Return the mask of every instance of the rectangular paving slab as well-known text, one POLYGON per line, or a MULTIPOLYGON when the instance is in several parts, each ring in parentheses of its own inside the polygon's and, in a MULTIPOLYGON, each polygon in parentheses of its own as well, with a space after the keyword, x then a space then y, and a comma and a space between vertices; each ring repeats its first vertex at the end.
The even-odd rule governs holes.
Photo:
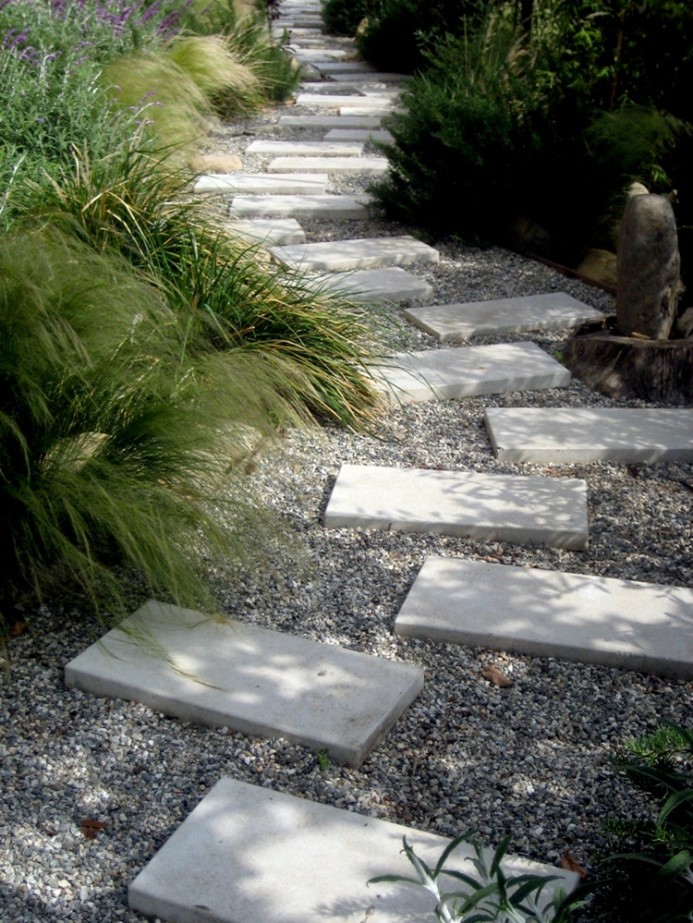
POLYGON ((346 74, 332 73, 331 78, 334 82, 339 83, 350 81, 359 86, 366 84, 384 84, 393 83, 397 84, 407 79, 407 75, 391 72, 375 72, 371 73, 352 73, 346 74))
POLYGON ((269 162, 268 169, 270 173, 298 170, 309 173, 355 173, 359 172, 382 173, 388 169, 388 162, 386 158, 375 156, 349 157, 307 157, 278 157, 269 162))
POLYGON ((681 462, 693 461, 693 408, 488 408, 485 415, 485 423, 497 458, 512 462, 562 463, 599 461, 603 460, 623 463, 672 461, 681 462))
POLYGON ((387 106, 380 106, 376 108, 351 104, 340 106, 338 111, 340 116, 352 118, 371 115, 372 116, 382 118, 396 112, 404 111, 393 103, 387 106))
POLYGON ((325 141, 360 141, 365 143, 375 141, 379 141, 385 143, 390 143, 394 140, 392 134, 386 130, 372 129, 374 130, 362 129, 332 128, 325 135, 325 141))
MULTIPOLYGON (((435 898, 422 888, 390 883, 367 884, 370 879, 384 874, 415 875, 414 870, 402 852, 403 837, 429 866, 434 866, 450 841, 443 837, 225 777, 208 793, 129 886, 129 906, 145 916, 183 923, 315 923, 322 920, 350 923, 408 923, 434 919, 435 898)), ((547 883, 541 898, 548 904, 558 883, 569 893, 579 883, 575 873, 508 855, 501 866, 508 877, 524 874, 556 875, 558 881, 547 883)), ((475 855, 471 847, 461 843, 450 858, 448 867, 471 874, 474 870, 467 858, 475 855)), ((450 891, 461 886, 452 878, 443 878, 450 891)))
POLYGON ((376 68, 364 61, 319 61, 313 63, 316 68, 327 74, 374 73, 376 68))
POLYGON ((351 465, 342 465, 324 515, 324 525, 333 528, 354 527, 463 536, 483 540, 507 541, 582 550, 587 547, 588 536, 586 482, 579 479, 479 474, 472 472, 351 465))
POLYGON ((229 232, 255 242, 266 244, 289 244, 304 243, 306 239, 305 232, 294 218, 275 218, 269 219, 258 218, 245 220, 240 219, 228 221, 225 225, 229 232))
POLYGON ((406 317, 413 323, 445 342, 464 340, 474 335, 560 329, 576 327, 590 321, 603 320, 605 315, 564 292, 557 292, 477 302, 425 306, 405 312, 406 317))
POLYGON ((381 366, 374 370, 380 387, 389 397, 393 405, 426 401, 462 398, 470 396, 524 390, 535 390, 567 386, 571 379, 571 373, 533 342, 522 342, 472 347, 455 347, 420 351, 392 356, 387 366, 381 366))
POLYGON ((307 277, 309 284, 314 284, 316 288, 324 288, 343 294, 352 301, 358 303, 398 303, 406 301, 427 298, 433 294, 433 288, 429 283, 401 267, 384 268, 334 274, 330 276, 307 277))
POLYGON ((318 130, 327 129, 338 127, 346 129, 347 128, 378 129, 382 123, 381 117, 369 116, 370 115, 353 117, 337 115, 317 115, 301 116, 281 116, 277 124, 282 128, 290 129, 297 128, 314 128, 318 130))
POLYGON ((326 157, 343 156, 360 156, 363 152, 364 144, 351 141, 292 141, 270 140, 259 140, 251 143, 246 149, 247 153, 293 156, 322 156, 326 157))
POLYGON ((324 195, 320 196, 301 195, 285 196, 234 196, 230 210, 231 215, 286 215, 321 218, 366 219, 369 214, 368 204, 371 197, 363 196, 324 195))
POLYGON ((302 105, 315 107, 338 108, 344 106, 357 106, 361 108, 369 108, 388 109, 392 104, 392 99, 388 96, 370 96, 360 95, 350 96, 343 94, 314 94, 300 93, 296 98, 296 105, 302 105))
POLYGON ((393 237, 336 240, 300 245, 271 248, 270 252, 276 261, 287 267, 309 271, 362 269, 419 263, 438 263, 439 255, 437 250, 409 235, 393 237))
POLYGON ((201 176, 197 181, 194 188, 195 193, 216 193, 283 194, 293 195, 302 194, 325 194, 329 176, 325 173, 320 174, 315 171, 308 173, 293 172, 285 173, 274 171, 273 175, 237 173, 201 176))
POLYGON ((693 674, 693 591, 685 588, 465 560, 427 557, 395 621, 395 632, 400 635, 578 661, 691 678, 693 674))
POLYGON ((357 767, 422 689, 423 671, 419 666, 387 660, 235 621, 207 617, 197 612, 152 601, 68 664, 65 670, 65 684, 99 695, 141 702, 156 710, 189 721, 216 726, 226 726, 243 733, 282 738, 319 750, 325 749, 334 761, 357 767))

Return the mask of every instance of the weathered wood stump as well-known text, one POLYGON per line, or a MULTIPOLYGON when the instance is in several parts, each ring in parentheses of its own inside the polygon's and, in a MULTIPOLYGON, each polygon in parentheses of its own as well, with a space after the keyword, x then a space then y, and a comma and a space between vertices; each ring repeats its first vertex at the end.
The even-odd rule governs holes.
POLYGON ((682 405, 693 405, 693 337, 677 340, 651 340, 620 336, 600 332, 575 336, 569 341, 565 356, 566 364, 573 374, 591 389, 617 399, 640 399, 682 405))

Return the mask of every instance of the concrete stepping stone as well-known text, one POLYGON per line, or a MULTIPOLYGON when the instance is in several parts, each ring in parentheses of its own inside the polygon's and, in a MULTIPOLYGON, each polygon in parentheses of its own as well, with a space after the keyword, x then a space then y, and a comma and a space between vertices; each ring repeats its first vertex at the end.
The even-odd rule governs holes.
POLYGON ((272 248, 270 252, 275 261, 287 267, 309 271, 330 270, 334 271, 372 268, 419 263, 438 263, 440 252, 411 236, 404 235, 395 237, 367 238, 329 241, 300 245, 272 248))
POLYGON ((693 461, 693 408, 488 408, 485 415, 485 422, 496 457, 510 462, 561 463, 608 461, 623 463, 682 462, 693 461))
POLYGON ((693 590, 624 580, 457 559, 428 557, 395 620, 395 632, 400 635, 578 661, 685 678, 693 678, 693 590))
POLYGON ((326 290, 343 296, 354 303, 384 304, 429 298, 433 293, 433 287, 427 282, 401 267, 389 267, 385 268, 336 273, 331 275, 305 276, 303 281, 316 290, 326 290))
POLYGON ((329 75, 340 74, 367 73, 371 74, 376 72, 376 68, 364 61, 331 61, 313 62, 314 66, 319 70, 329 75))
POLYGON ((391 97, 381 95, 375 96, 358 95, 354 96, 343 94, 321 94, 299 93, 296 98, 296 105, 331 108, 354 106, 364 110, 369 108, 389 110, 393 104, 391 97))
POLYGON ((352 117, 336 115, 320 115, 316 114, 303 116, 283 116, 279 118, 278 124, 282 129, 307 128, 314 128, 318 130, 327 130, 332 128, 353 129, 378 129, 382 123, 379 117, 368 116, 352 117))
POLYGON ((281 194, 295 195, 302 194, 325 194, 329 176, 312 171, 309 173, 282 173, 277 171, 272 175, 259 173, 255 174, 237 173, 201 176, 197 181, 194 188, 195 193, 218 193, 281 194))
POLYGON ((393 355, 387 365, 373 370, 379 386, 389 398, 393 405, 435 400, 457 399, 477 395, 565 387, 571 380, 571 373, 533 342, 521 342, 474 347, 434 349, 393 355))
MULTIPOLYGON (((244 220, 238 219, 227 222, 225 226, 229 232, 254 242, 266 244, 298 244, 306 242, 306 234, 298 222, 293 218, 275 218, 269 219, 257 218, 244 220)), ((261 200, 265 197, 257 197, 261 200)))
POLYGON ((350 97, 361 94, 365 88, 360 84, 353 80, 338 82, 331 79, 302 81, 300 88, 301 92, 310 94, 315 93, 323 95, 326 94, 338 94, 350 97))
POLYGON ((388 167, 388 162, 387 158, 376 156, 362 156, 360 157, 278 157, 270 161, 267 169, 271 173, 281 173, 299 170, 308 173, 315 172, 321 174, 326 172, 333 173, 355 173, 359 172, 376 173, 384 173, 388 167))
POLYGON ((327 195, 317 196, 303 195, 285 196, 234 196, 230 210, 230 215, 286 215, 319 218, 334 218, 360 220, 368 218, 370 197, 366 196, 327 195))
POLYGON ((354 52, 345 49, 333 48, 327 48, 309 49, 307 48, 300 51, 300 53, 295 56, 301 61, 313 64, 317 62, 345 60, 353 56, 354 52))
POLYGON ((387 106, 380 106, 376 107, 355 105, 349 104, 339 107, 339 114, 344 117, 353 118, 370 115, 382 118, 397 112, 404 111, 393 103, 387 106))
POLYGON ((425 532, 469 537, 474 539, 548 545, 561 548, 585 550, 588 540, 586 481, 578 479, 479 474, 473 472, 399 468, 358 465, 342 465, 324 515, 324 526, 332 528, 356 527, 409 532, 425 532))
MULTIPOLYGON (((130 908, 146 916, 181 923, 263 923, 313 923, 320 920, 338 920, 345 923, 399 923, 434 918, 435 898, 422 888, 386 883, 368 886, 369 879, 385 874, 414 875, 412 867, 402 852, 403 836, 429 866, 434 866, 450 841, 444 837, 225 777, 215 785, 133 881, 128 894, 130 908)), ((549 882, 541 893, 547 906, 558 883, 569 893, 579 883, 575 873, 508 855, 501 866, 507 877, 524 874, 557 875, 557 882, 549 882)), ((468 874, 474 869, 466 858, 474 855, 472 848, 461 845, 450 858, 450 867, 468 874)), ((446 878, 451 890, 455 888, 455 879, 446 878)))
POLYGON ((573 328, 587 322, 604 320, 604 314, 564 292, 557 292, 495 300, 427 306, 406 311, 405 315, 411 322, 435 336, 442 342, 452 342, 467 339, 474 335, 508 333, 573 328))
POLYGON ((343 74, 335 73, 330 74, 331 79, 337 83, 351 81, 357 84, 377 84, 398 83, 407 79, 407 75, 391 72, 360 72, 343 74))
POLYGON ((333 761, 357 767, 418 694, 423 684, 423 670, 415 665, 388 660, 235 621, 207 617, 198 612, 150 601, 122 624, 70 662, 65 669, 65 684, 101 696, 133 700, 180 719, 215 726, 225 726, 243 733, 282 738, 319 750, 325 749, 333 761))
POLYGON ((371 130, 365 129, 333 128, 324 135, 324 140, 333 142, 340 141, 359 141, 364 143, 378 141, 385 143, 392 143, 394 139, 392 135, 389 131, 376 129, 371 130))
POLYGON ((327 157, 360 156, 363 152, 364 144, 351 141, 292 141, 270 140, 259 140, 251 143, 246 149, 246 153, 259 154, 268 154, 278 156, 316 156, 327 157))

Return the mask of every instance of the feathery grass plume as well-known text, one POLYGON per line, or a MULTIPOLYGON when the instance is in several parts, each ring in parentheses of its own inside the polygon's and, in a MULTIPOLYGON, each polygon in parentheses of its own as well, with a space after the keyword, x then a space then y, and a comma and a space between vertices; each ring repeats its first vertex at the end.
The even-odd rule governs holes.
POLYGON ((79 586, 95 606, 105 605, 115 612, 126 590, 121 562, 139 574, 146 592, 186 605, 209 605, 209 594, 204 577, 204 560, 246 561, 273 541, 278 526, 253 504, 242 466, 257 438, 273 432, 277 423, 294 424, 301 417, 277 396, 284 384, 284 370, 247 351, 210 352, 196 346, 194 333, 154 288, 113 252, 98 254, 68 234, 45 230, 7 234, 0 242, 0 325, 4 333, 0 350, 0 587, 0 626, 9 609, 27 592, 40 598, 57 572, 79 586))
POLYGON ((349 304, 343 299, 310 290, 307 285, 258 258, 258 249, 212 225, 202 202, 187 195, 187 174, 178 170, 152 169, 148 153, 133 148, 116 151, 111 157, 91 163, 86 153, 75 153, 75 168, 34 201, 34 217, 59 223, 100 252, 116 251, 149 277, 193 334, 196 350, 250 352, 271 369, 280 400, 299 414, 309 414, 355 427, 368 425, 374 417, 378 400, 365 365, 377 350, 378 327, 363 308, 349 304))
POLYGON ((167 47, 165 53, 179 67, 189 75, 208 98, 217 112, 225 117, 243 113, 248 114, 260 108, 264 101, 259 80, 248 65, 241 62, 231 50, 222 36, 186 36, 175 37, 167 47))
POLYGON ((264 99, 269 102, 280 102, 290 97, 300 81, 300 69, 296 67, 292 57, 274 42, 267 26, 266 12, 253 3, 242 3, 237 0, 213 0, 205 2, 200 1, 192 4, 183 19, 183 25, 187 30, 196 34, 223 36, 230 50, 238 60, 248 66, 260 83, 264 99))
POLYGON ((192 77, 162 51, 136 53, 115 58, 104 67, 101 76, 102 85, 109 89, 111 96, 118 106, 136 113, 137 120, 144 128, 147 135, 155 140, 158 146, 171 149, 175 146, 181 150, 205 133, 204 117, 211 111, 211 102, 192 77))

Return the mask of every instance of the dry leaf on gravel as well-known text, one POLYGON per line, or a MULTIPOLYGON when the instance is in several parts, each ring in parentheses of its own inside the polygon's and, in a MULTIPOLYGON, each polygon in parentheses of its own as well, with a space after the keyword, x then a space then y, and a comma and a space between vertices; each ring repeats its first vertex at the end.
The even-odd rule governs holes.
POLYGON ((81 821, 80 826, 81 832, 85 837, 90 839, 95 837, 102 830, 106 828, 107 822, 86 818, 81 821))
POLYGON ((574 872, 582 879, 587 878, 588 873, 584 866, 580 863, 567 851, 565 851, 561 859, 561 867, 566 870, 574 872))
POLYGON ((506 688, 513 685, 513 681, 504 673, 499 669, 493 665, 488 665, 482 669, 482 677, 494 684, 502 688, 506 688))

